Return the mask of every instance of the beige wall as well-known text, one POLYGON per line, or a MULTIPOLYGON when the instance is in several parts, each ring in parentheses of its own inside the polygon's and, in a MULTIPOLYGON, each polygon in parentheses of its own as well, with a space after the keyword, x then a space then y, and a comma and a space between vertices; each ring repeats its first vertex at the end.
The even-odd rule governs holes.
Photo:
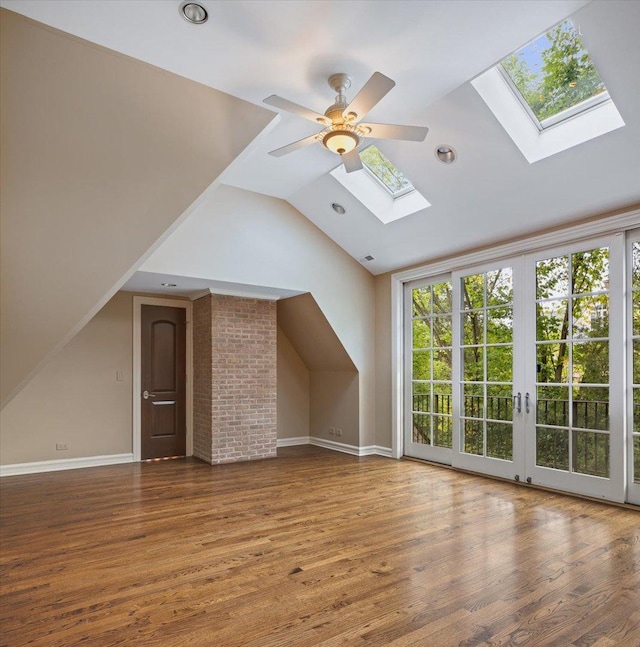
POLYGON ((0 81, 1 287, 1 397, 3 406, 56 350, 62 347, 109 299, 150 249, 274 117, 272 112, 178 76, 63 33, 3 9, 0 13, 0 81), (228 128, 230 118, 242 123, 242 128, 228 128))
POLYGON ((118 292, 84 329, 0 412, 0 463, 4 465, 28 462, 128 453, 132 453, 132 294, 118 292), (68 451, 56 451, 56 443, 67 443, 68 451), (122 381, 116 381, 117 371, 122 373, 122 381))
POLYGON ((388 273, 375 277, 376 310, 376 370, 375 405, 376 427, 375 444, 381 447, 392 448, 392 416, 391 407, 392 385, 391 349, 392 345, 391 330, 391 273, 388 273))
POLYGON ((192 276, 246 284, 289 289, 310 293, 359 374, 358 386, 359 430, 353 445, 372 446, 375 441, 375 283, 373 276, 340 248, 292 206, 282 200, 221 185, 141 267, 143 271, 192 276))
MULTIPOLYGON (((0 413, 0 464, 5 465, 52 460, 128 453, 132 453, 132 337, 133 293, 118 292, 83 329, 0 413), (59 441, 69 446, 68 451, 56 451, 56 445, 59 441), (116 381, 116 372, 122 372, 122 381, 116 381)), ((310 416, 310 372, 282 331, 278 328, 277 357, 278 438, 308 436, 310 416)))
POLYGON ((310 376, 310 435, 316 437, 355 446, 359 445, 358 421, 359 375, 353 371, 311 371, 310 376), (342 429, 342 436, 331 435, 328 430, 332 427, 342 429))
POLYGON ((359 446, 359 410, 358 373, 355 366, 329 322, 311 294, 305 294, 278 301, 278 321, 283 331, 308 370, 310 411, 309 434, 314 437, 359 446), (329 432, 330 427, 343 429, 343 438, 329 432))
POLYGON ((278 439, 301 437, 307 437, 310 433, 310 374, 308 369, 281 328, 278 326, 277 343, 277 409, 278 439))

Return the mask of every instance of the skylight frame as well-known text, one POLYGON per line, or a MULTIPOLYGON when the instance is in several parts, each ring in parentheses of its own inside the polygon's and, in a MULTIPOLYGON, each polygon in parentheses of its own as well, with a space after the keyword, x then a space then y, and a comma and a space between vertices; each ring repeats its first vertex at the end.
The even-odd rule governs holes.
MULTIPOLYGON (((542 124, 531 115, 532 110, 519 91, 515 91, 507 76, 502 71, 502 60, 471 80, 471 84, 478 93, 494 116, 526 159, 531 164, 557 154, 625 126, 625 122, 606 88, 590 99, 580 103, 543 120, 542 124)), ((543 33, 553 30, 553 26, 543 33)), ((515 52, 528 46, 524 45, 515 52)))
POLYGON ((388 158, 373 144, 369 144, 360 151, 361 160, 365 171, 368 177, 369 177, 380 186, 395 200, 416 191, 415 187, 406 175, 388 158), (405 187, 394 192, 375 172, 362 157, 362 153, 371 148, 373 148, 380 154, 381 158, 387 162, 393 169, 398 174, 409 184, 405 187))
POLYGON ((537 117, 507 71, 503 66, 502 61, 495 67, 504 80, 504 81, 521 105, 539 131, 543 132, 550 128, 582 114, 607 102, 612 100, 609 94, 608 90, 601 92, 541 121, 537 117))
MULTIPOLYGON (((586 48, 580 38, 581 34, 576 29, 571 19, 565 19, 552 26, 542 33, 499 61, 495 67, 509 88, 539 131, 543 132, 552 127, 612 100, 602 78, 586 48), (546 38, 548 34, 559 27, 563 29, 564 25, 568 27, 578 39, 581 51, 588 59, 603 86, 604 90, 586 99, 544 119, 540 120, 505 66, 505 61, 512 55, 518 55, 531 46, 535 48, 541 39, 546 38)), ((529 64, 525 54, 523 58, 527 66, 527 70, 537 74, 529 64)), ((543 51, 548 51, 549 47, 543 51)))
POLYGON ((336 167, 329 174, 340 184, 374 216, 384 225, 414 214, 430 207, 430 203, 415 186, 412 191, 403 195, 398 199, 394 199, 391 193, 382 182, 378 180, 374 174, 366 171, 365 167, 355 172, 347 173, 342 162, 336 167))

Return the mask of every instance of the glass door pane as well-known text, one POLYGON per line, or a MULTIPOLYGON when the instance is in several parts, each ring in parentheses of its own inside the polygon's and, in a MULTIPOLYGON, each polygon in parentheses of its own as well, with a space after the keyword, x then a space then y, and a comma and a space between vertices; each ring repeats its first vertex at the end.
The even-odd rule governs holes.
POLYGON ((453 402, 452 397, 452 285, 450 280, 443 279, 417 285, 409 284, 405 290, 406 311, 410 312, 411 327, 406 345, 408 349, 406 384, 410 385, 410 401, 406 404, 405 455, 451 464, 453 402))
POLYGON ((456 286, 460 291, 458 302, 460 348, 459 353, 459 385, 460 411, 458 427, 459 449, 454 458, 454 465, 510 478, 519 477, 521 470, 515 458, 521 454, 517 445, 520 434, 521 417, 514 416, 514 406, 522 405, 522 397, 514 399, 514 369, 519 363, 513 348, 519 348, 521 340, 514 337, 518 328, 514 312, 514 267, 509 265, 456 275, 456 286))
POLYGON ((530 383, 534 398, 531 404, 532 419, 528 419, 526 435, 527 474, 535 483, 595 496, 608 496, 611 491, 611 400, 610 355, 612 347, 611 322, 611 285, 610 246, 605 244, 586 248, 575 247, 562 253, 544 254, 532 258, 535 281, 535 338, 529 342, 529 348, 535 347, 527 371, 534 378, 530 383))

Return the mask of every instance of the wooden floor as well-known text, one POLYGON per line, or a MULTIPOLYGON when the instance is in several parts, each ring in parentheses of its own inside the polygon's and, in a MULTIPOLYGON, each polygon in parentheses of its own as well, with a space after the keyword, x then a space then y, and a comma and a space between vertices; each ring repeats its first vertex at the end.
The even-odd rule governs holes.
POLYGON ((375 457, 359 458, 311 447, 279 449, 280 458, 260 462, 212 467, 191 459, 2 478, 0 646, 118 645, 235 647, 370 645, 446 647, 479 645, 637 647, 640 643, 640 514, 634 511, 497 482, 428 465, 375 457))

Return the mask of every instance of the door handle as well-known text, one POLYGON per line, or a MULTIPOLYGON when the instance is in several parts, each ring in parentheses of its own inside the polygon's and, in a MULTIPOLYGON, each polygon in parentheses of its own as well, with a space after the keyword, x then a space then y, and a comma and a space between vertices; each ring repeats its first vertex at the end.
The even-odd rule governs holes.
POLYGON ((150 393, 146 390, 145 390, 142 395, 145 400, 151 397, 151 398, 155 398, 157 396, 154 394, 150 393))
POLYGON ((527 392, 525 395, 525 410, 527 414, 530 413, 530 394, 527 392))
POLYGON ((522 399, 521 392, 518 392, 516 396, 515 394, 513 397, 514 404, 514 408, 516 408, 518 413, 521 413, 522 409, 522 399))

